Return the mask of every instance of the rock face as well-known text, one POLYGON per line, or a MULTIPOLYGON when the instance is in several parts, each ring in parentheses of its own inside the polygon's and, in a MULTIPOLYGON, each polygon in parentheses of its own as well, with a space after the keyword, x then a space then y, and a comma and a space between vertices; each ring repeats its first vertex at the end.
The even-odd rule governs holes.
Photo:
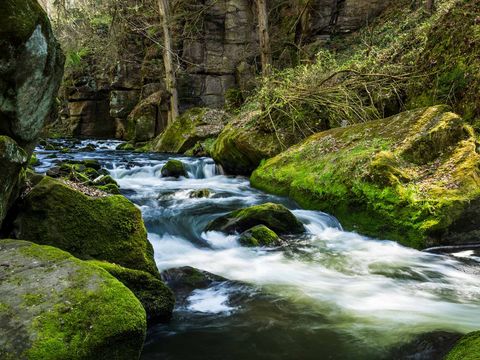
POLYGON ((48 246, 41 246, 18 240, 0 240, 0 291, 2 295, 0 301, 0 358, 5 359, 138 359, 145 336, 146 322, 145 312, 140 303, 128 289, 104 270, 77 259, 65 252, 48 246))
POLYGON ((252 174, 251 183, 256 187, 270 192, 289 196, 297 201, 302 207, 325 211, 337 217, 345 228, 380 238, 396 240, 410 246, 420 248, 443 244, 457 244, 477 242, 480 231, 477 219, 480 214, 480 156, 474 131, 457 115, 450 112, 448 108, 439 106, 407 112, 387 119, 321 132, 268 161, 252 174))
POLYGON ((63 73, 63 56, 51 30, 47 16, 35 0, 25 0, 21 1, 5 0, 0 6, 0 125, 0 134, 6 135, 10 137, 27 150, 31 150, 43 127, 45 119, 50 113, 63 73))
POLYGON ((96 198, 85 195, 61 182, 45 176, 17 205, 18 209, 13 224, 13 235, 17 238, 22 238, 36 243, 54 246, 69 252, 78 258, 104 260, 126 267, 147 272, 155 276, 159 276, 153 257, 153 249, 147 238, 147 234, 140 211, 136 206, 124 197, 119 195, 96 198))
POLYGON ((294 216, 292 212, 282 205, 271 203, 258 205, 234 211, 216 219, 207 225, 205 231, 220 231, 232 234, 235 233, 240 233, 258 225, 264 225, 279 234, 297 234, 305 231, 303 224, 294 216))
POLYGON ((158 152, 175 153, 184 153, 198 146, 202 146, 202 143, 208 142, 208 140, 216 138, 224 128, 228 117, 225 112, 218 110, 194 108, 189 110, 174 122, 167 127, 163 134, 153 141, 153 150, 158 152))
POLYGON ((0 176, 0 226, 4 219, 7 209, 17 195, 17 187, 22 169, 26 166, 36 141, 43 127, 45 119, 50 113, 63 73, 63 56, 53 35, 46 15, 35 0, 16 1, 12 0, 3 0, 0 5, 0 165, 1 169, 0 176))

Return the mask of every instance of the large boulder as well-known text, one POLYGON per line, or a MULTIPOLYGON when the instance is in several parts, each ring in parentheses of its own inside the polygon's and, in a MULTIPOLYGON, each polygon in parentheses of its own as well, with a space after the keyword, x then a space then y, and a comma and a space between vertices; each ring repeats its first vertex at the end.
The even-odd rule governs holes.
POLYGON ((298 234, 305 231, 303 224, 296 218, 294 214, 283 205, 271 203, 265 203, 267 204, 257 205, 231 212, 214 220, 207 225, 205 231, 219 231, 232 234, 235 233, 241 233, 258 225, 264 225, 278 234, 298 234))
POLYGON ((138 358, 143 345, 146 329, 146 319, 145 312, 140 303, 128 289, 104 270, 75 258, 69 254, 53 247, 36 245, 29 242, 17 240, 0 240, 0 333, 0 359, 108 359, 129 360, 138 358))
POLYGON ((282 151, 282 146, 275 131, 259 127, 257 119, 260 115, 260 111, 251 111, 242 113, 237 116, 226 126, 212 146, 211 155, 216 162, 222 165, 223 169, 229 173, 248 176, 260 164, 262 160, 270 158, 276 155, 282 151))
POLYGON ((328 212, 337 217, 345 228, 378 238, 397 240, 404 244, 419 248, 433 245, 478 242, 480 231, 478 220, 480 213, 480 163, 479 146, 473 131, 458 115, 451 113, 447 107, 439 106, 402 113, 390 118, 318 133, 265 163, 254 172, 251 178, 253 186, 272 193, 290 196, 303 207, 328 212))
POLYGON ((170 124, 165 130, 153 143, 153 150, 158 152, 175 153, 184 153, 193 148, 197 144, 217 137, 223 129, 227 120, 227 116, 223 111, 211 109, 194 108, 187 111, 183 114, 174 122, 170 124))
POLYGON ((162 167, 161 171, 161 175, 164 177, 171 177, 178 178, 184 176, 182 177, 187 177, 188 175, 185 166, 181 161, 177 160, 170 160, 162 167))
POLYGON ((17 196, 16 188, 20 180, 20 173, 26 166, 45 121, 51 110, 62 78, 64 58, 51 30, 47 16, 39 5, 36 0, 3 0, 0 4, 0 169, 0 225, 2 224, 9 206, 17 196))
POLYGON ((270 246, 276 246, 281 244, 281 241, 277 234, 266 226, 264 225, 257 225, 241 234, 239 240, 240 244, 247 247, 270 246))
POLYGON ((151 140, 164 131, 167 125, 168 116, 168 107, 166 103, 167 98, 164 92, 158 91, 141 101, 133 110, 129 115, 127 121, 127 140, 130 140, 134 142, 143 142, 151 140))
POLYGON ((12 234, 15 238, 28 240, 36 243, 54 246, 69 252, 78 258, 104 260, 129 268, 145 271, 155 276, 159 276, 153 257, 153 249, 147 238, 147 233, 142 218, 140 210, 126 198, 118 195, 102 197, 94 197, 86 195, 68 186, 62 182, 45 176, 41 181, 32 188, 17 205, 16 215, 13 221, 13 227, 12 234))
POLYGON ((171 290, 161 280, 146 272, 142 271, 125 268, 118 265, 102 261, 92 260, 90 263, 100 267, 107 271, 131 290, 136 297, 140 300, 146 312, 148 324, 152 324, 169 320, 172 314, 175 302, 174 296, 171 290))
POLYGON ((32 150, 35 143, 44 125, 45 120, 51 110, 62 78, 64 58, 51 30, 48 18, 36 0, 3 0, 0 6, 0 134, 8 135, 28 151, 32 150))

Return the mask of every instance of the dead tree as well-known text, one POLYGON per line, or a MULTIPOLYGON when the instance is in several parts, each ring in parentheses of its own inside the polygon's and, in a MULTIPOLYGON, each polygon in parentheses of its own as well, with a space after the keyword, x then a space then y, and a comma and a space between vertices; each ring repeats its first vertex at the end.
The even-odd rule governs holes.
POLYGON ((267 0, 256 0, 257 13, 259 33, 260 48, 261 52, 262 74, 267 77, 271 71, 272 60, 271 47, 269 32, 267 0))

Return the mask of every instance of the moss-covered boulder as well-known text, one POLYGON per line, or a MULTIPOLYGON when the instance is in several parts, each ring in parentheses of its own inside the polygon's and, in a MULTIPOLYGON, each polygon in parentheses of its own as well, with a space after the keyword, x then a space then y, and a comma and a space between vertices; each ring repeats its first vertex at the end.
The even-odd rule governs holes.
POLYGON ((131 151, 135 150, 135 148, 134 144, 129 142, 124 142, 126 143, 119 144, 116 148, 116 150, 125 151, 131 151))
POLYGON ((0 359, 46 359, 59 360, 108 359, 129 360, 138 358, 143 345, 146 329, 146 319, 145 312, 137 298, 122 284, 104 270, 73 257, 69 254, 53 247, 36 245, 29 242, 17 240, 0 240, 0 329, 0 359))
POLYGON ((149 272, 155 276, 159 276, 153 257, 153 249, 147 238, 147 233, 142 218, 140 210, 125 197, 116 195, 96 198, 85 194, 70 187, 60 181, 45 176, 21 201, 17 203, 16 215, 13 221, 13 236, 40 244, 51 245, 69 252, 78 258, 103 260, 121 265, 130 268, 149 272))
POLYGON ((163 281, 146 272, 138 270, 128 269, 115 264, 94 260, 88 262, 104 269, 129 288, 140 301, 146 311, 148 324, 152 324, 169 320, 172 314, 175 302, 174 296, 171 290, 165 285, 163 281))
POLYGON ((404 244, 419 248, 437 244, 447 244, 477 241, 480 234, 478 219, 480 215, 480 157, 474 131, 457 115, 448 111, 447 107, 438 106, 404 113, 387 119, 326 131, 312 136, 299 145, 293 147, 262 165, 252 174, 251 183, 256 187, 272 193, 289 196, 305 208, 321 210, 332 214, 338 218, 346 229, 380 238, 397 240, 404 244))
POLYGON ((8 209, 12 201, 16 196, 17 191, 20 179, 19 175, 28 161, 28 157, 25 151, 21 148, 18 145, 15 141, 7 136, 0 136, 0 197, 0 226, 6 215, 8 209))
POLYGON ((244 232, 240 236, 239 241, 241 245, 249 247, 268 246, 277 246, 281 244, 281 240, 276 233, 264 225, 258 225, 244 232))
POLYGON ((282 151, 282 147, 274 131, 262 128, 258 126, 257 118, 261 115, 261 111, 252 111, 240 114, 229 123, 212 146, 211 155, 216 162, 222 165, 223 169, 229 173, 243 175, 250 175, 253 170, 260 164, 262 160, 270 158, 276 155, 282 151))
POLYGON ((222 111, 213 109, 195 108, 187 111, 178 118, 175 122, 171 123, 159 137, 154 140, 152 148, 155 152, 178 153, 185 153, 190 149, 195 147, 197 143, 205 142, 209 139, 217 137, 223 129, 227 120, 227 115, 222 111))
POLYGON ((445 358, 445 360, 478 360, 480 357, 480 331, 476 331, 478 332, 473 332, 466 335, 459 340, 445 358))
POLYGON ((236 233, 241 233, 258 225, 264 225, 278 234, 297 234, 305 231, 303 224, 296 218, 294 214, 283 205, 271 203, 258 205, 234 211, 226 215, 219 217, 208 224, 205 231, 219 231, 231 234, 236 233))
POLYGON ((30 153, 44 125, 44 121, 50 112, 53 104, 62 78, 64 58, 61 50, 55 39, 47 16, 36 0, 3 0, 0 5, 0 135, 6 135, 12 138, 23 148, 30 153))
POLYGON ((158 91, 141 101, 133 110, 129 115, 127 121, 127 139, 136 143, 151 140, 156 136, 164 131, 166 126, 168 114, 167 97, 163 91, 158 91))
POLYGON ((170 160, 162 167, 161 171, 161 175, 164 177, 171 177, 178 178, 183 176, 184 177, 188 177, 187 170, 186 172, 185 166, 181 161, 177 160, 170 160))

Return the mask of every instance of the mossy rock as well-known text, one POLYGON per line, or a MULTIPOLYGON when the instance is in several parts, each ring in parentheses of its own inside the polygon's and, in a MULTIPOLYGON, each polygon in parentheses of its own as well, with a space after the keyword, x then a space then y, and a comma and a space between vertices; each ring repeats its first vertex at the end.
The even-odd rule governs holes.
POLYGON ((152 149, 157 152, 174 153, 184 153, 195 146, 199 142, 203 142, 208 139, 217 137, 225 126, 227 118, 226 114, 222 110, 199 108, 195 108, 187 111, 183 114, 175 121, 167 126, 164 132, 158 138, 153 141, 152 149))
POLYGON ((249 247, 267 246, 277 246, 281 244, 281 241, 277 234, 264 225, 258 225, 244 232, 240 236, 239 241, 241 245, 249 247))
POLYGON ((459 340, 445 358, 445 360, 478 360, 480 357, 480 331, 476 331, 468 334, 459 340))
POLYGON ((119 144, 116 148, 116 150, 125 151, 131 151, 135 150, 135 148, 134 144, 130 143, 131 142, 127 142, 125 143, 119 144))
POLYGON ((168 98, 163 91, 158 91, 139 102, 128 116, 127 123, 127 134, 126 139, 134 142, 134 143, 152 140, 155 136, 163 130, 162 107, 167 107, 166 102, 168 98))
POLYGON ((270 158, 276 155, 282 151, 282 147, 277 138, 274 132, 268 131, 256 127, 257 119, 260 114, 260 110, 241 113, 227 125, 213 145, 211 149, 211 156, 217 163, 221 164, 224 170, 231 174, 250 175, 253 170, 259 166, 262 160, 270 158))
POLYGON ((236 233, 241 233, 258 225, 264 225, 278 234, 299 234, 305 231, 303 224, 297 219, 293 213, 281 204, 267 203, 266 204, 258 205, 234 211, 226 215, 219 217, 208 224, 205 231, 219 231, 231 234, 236 233))
POLYGON ((171 290, 165 285, 163 281, 144 271, 129 269, 113 264, 106 262, 93 260, 88 262, 104 269, 129 288, 142 304, 147 314, 147 320, 149 324, 168 321, 171 317, 175 303, 175 299, 171 290))
POLYGON ((0 226, 4 219, 10 206, 12 201, 16 197, 22 169, 25 167, 28 161, 28 155, 14 140, 6 136, 0 136, 0 167, 1 171, 0 178, 0 226))
POLYGON ((447 107, 439 106, 406 112, 390 118, 347 127, 334 129, 313 135, 302 143, 267 161, 254 172, 251 178, 252 185, 269 192, 290 197, 306 208, 324 211, 337 217, 345 228, 378 238, 396 240, 406 245, 418 248, 442 244, 477 242, 480 231, 477 219, 480 215, 480 157, 472 128, 465 124, 459 116, 450 112, 447 107))
POLYGON ((0 240, 0 262, 4 269, 0 283, 0 333, 0 359, 57 360, 112 359, 125 360, 138 359, 142 348, 146 331, 146 314, 141 304, 129 289, 104 270, 80 260, 61 250, 48 246, 42 246, 19 240, 0 240))
POLYGON ((88 260, 92 259, 103 260, 121 265, 130 268, 148 272, 158 277, 159 275, 153 256, 153 249, 147 238, 147 234, 140 210, 126 198, 118 195, 98 198, 88 196, 66 185, 60 181, 45 176, 17 205, 16 216, 13 222, 13 233, 16 238, 26 239, 35 243, 55 246, 69 252, 79 258, 88 260))
POLYGON ((192 198, 207 198, 211 196, 211 191, 208 189, 197 189, 199 190, 194 190, 189 193, 189 197, 192 198))
POLYGON ((188 175, 184 165, 181 161, 177 160, 170 160, 162 167, 161 171, 161 175, 164 177, 171 177, 178 178, 183 176, 184 177, 188 177, 188 175))

